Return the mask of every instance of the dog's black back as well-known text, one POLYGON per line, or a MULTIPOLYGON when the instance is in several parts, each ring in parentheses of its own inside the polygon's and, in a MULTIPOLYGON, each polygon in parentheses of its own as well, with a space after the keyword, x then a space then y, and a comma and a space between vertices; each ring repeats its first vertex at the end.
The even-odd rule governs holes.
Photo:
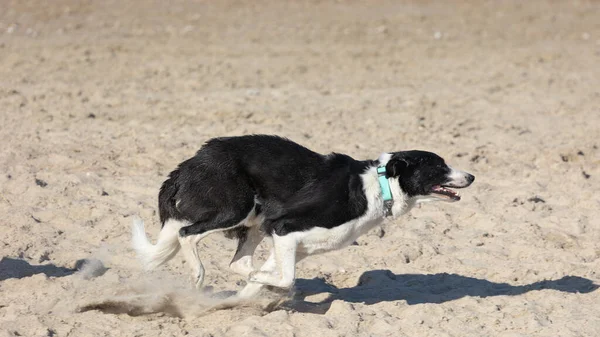
POLYGON ((357 161, 348 156, 340 154, 321 155, 284 138, 262 135, 218 138, 209 141, 191 158, 180 164, 164 183, 159 194, 159 211, 162 224, 170 218, 183 219, 193 224, 181 229, 180 236, 199 234, 212 230, 232 228, 238 225, 255 207, 259 207, 264 217, 262 228, 268 235, 274 233, 281 235, 314 227, 332 228, 359 216, 366 212, 367 204, 360 176, 373 162, 369 161, 357 161))

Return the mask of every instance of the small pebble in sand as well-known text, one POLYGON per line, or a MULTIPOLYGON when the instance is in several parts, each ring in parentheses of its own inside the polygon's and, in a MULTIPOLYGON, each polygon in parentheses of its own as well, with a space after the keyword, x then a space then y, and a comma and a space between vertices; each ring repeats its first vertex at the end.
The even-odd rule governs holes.
POLYGON ((48 261, 51 259, 49 258, 50 252, 48 251, 46 251, 42 254, 41 254, 38 260, 39 263, 46 262, 44 261, 48 261))
POLYGON ((382 26, 377 27, 376 31, 378 32, 376 33, 382 34, 386 34, 388 32, 388 28, 384 25, 380 25, 382 26))
POLYGON ((18 25, 16 24, 12 24, 6 29, 6 33, 8 34, 12 34, 18 27, 18 25))
POLYGON ((35 181, 36 185, 40 186, 41 187, 46 187, 48 185, 47 182, 43 181, 44 180, 38 179, 36 177, 35 181))
POLYGON ((539 196, 536 196, 529 198, 528 201, 536 203, 545 203, 546 201, 540 197, 539 196))

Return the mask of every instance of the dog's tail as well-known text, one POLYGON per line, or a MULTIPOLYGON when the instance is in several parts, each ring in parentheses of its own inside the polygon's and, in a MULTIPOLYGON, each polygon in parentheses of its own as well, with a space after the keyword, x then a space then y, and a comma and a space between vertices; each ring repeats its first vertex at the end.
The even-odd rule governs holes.
POLYGON ((151 270, 156 268, 171 259, 180 249, 180 244, 178 239, 179 235, 179 230, 183 225, 183 223, 174 219, 166 221, 159 234, 157 243, 154 246, 148 239, 145 232, 144 223, 140 218, 135 218, 132 225, 132 245, 138 256, 147 270, 151 270))

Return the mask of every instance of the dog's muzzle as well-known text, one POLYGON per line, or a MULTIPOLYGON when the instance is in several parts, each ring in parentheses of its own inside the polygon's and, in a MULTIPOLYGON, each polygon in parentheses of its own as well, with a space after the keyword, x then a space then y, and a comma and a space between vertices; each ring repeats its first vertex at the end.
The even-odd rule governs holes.
POLYGON ((475 179, 473 175, 466 172, 454 169, 451 169, 451 172, 448 174, 448 178, 447 182, 441 185, 437 185, 433 186, 431 190, 431 194, 448 201, 459 201, 461 198, 459 193, 449 188, 465 188, 471 185, 475 179))

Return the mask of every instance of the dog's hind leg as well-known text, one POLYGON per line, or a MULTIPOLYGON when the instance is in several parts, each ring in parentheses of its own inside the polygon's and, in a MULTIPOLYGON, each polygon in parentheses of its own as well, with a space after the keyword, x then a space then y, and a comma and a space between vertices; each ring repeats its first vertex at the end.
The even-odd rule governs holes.
POLYGON ((242 205, 239 207, 233 207, 226 211, 218 212, 213 210, 209 213, 203 215, 201 219, 195 219, 193 224, 183 227, 179 229, 179 236, 184 237, 194 235, 198 235, 214 231, 223 231, 232 229, 239 226, 243 225, 245 220, 252 211, 253 203, 249 203, 246 205, 242 205))
POLYGON ((255 226, 251 227, 242 227, 234 229, 236 232, 235 234, 239 240, 236 252, 229 266, 234 272, 247 278, 255 269, 253 265, 253 255, 257 247, 263 239, 262 233, 260 231, 259 226, 255 226))
POLYGON ((179 229, 179 241, 186 260, 192 270, 192 281, 196 288, 201 288, 204 278, 204 268, 198 254, 198 249, 197 244, 201 239, 214 232, 227 231, 233 230, 244 225, 244 219, 252 209, 249 206, 250 210, 241 209, 233 209, 226 213, 222 213, 212 217, 207 214, 210 219, 198 221, 188 226, 183 227, 179 229))
MULTIPOLYGON (((179 242, 186 262, 192 270, 191 280, 193 285, 198 289, 201 289, 204 281, 205 270, 199 256, 197 243, 205 237, 215 232, 224 231, 217 229, 219 230, 214 230, 195 235, 179 236, 179 242)), ((227 229, 230 231, 238 231, 238 229, 242 229, 242 227, 227 229)), ((256 240, 254 237, 252 240, 256 240)))
POLYGON ((197 289, 201 289, 204 280, 204 276, 205 272, 203 265, 199 257, 197 244, 205 235, 191 235, 193 236, 179 237, 179 242, 186 262, 192 270, 191 280, 194 285, 197 289))

